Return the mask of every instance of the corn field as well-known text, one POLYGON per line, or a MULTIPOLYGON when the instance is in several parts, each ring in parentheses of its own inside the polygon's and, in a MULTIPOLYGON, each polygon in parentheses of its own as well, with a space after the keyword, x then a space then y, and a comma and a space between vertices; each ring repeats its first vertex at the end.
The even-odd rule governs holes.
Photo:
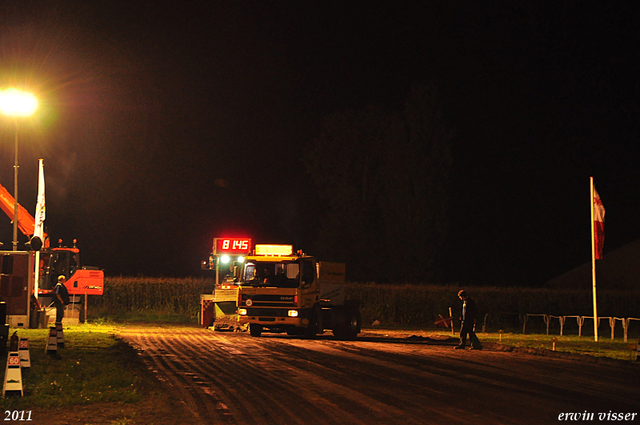
POLYGON ((125 313, 151 311, 158 313, 195 316, 199 310, 200 294, 211 294, 216 280, 209 278, 164 278, 142 277, 121 277, 105 277, 105 288, 103 296, 95 296, 90 298, 89 303, 92 315, 97 315, 111 316, 125 313))
MULTIPOLYGON (((448 317, 450 306, 455 320, 460 316, 461 302, 457 296, 460 287, 454 285, 448 286, 412 285, 385 285, 369 283, 354 283, 349 285, 348 298, 359 300, 364 324, 370 324, 377 320, 381 323, 408 326, 432 327, 439 316, 448 317)), ((522 318, 525 314, 572 315, 593 316, 593 302, 591 289, 583 290, 559 290, 540 288, 526 288, 466 287, 467 294, 475 299, 479 313, 479 322, 483 322, 486 315, 486 324, 497 329, 514 330, 522 325, 522 318)), ((640 317, 640 290, 634 291, 598 291, 598 317, 640 317)))
MULTIPOLYGON (((106 317, 138 312, 153 312, 160 315, 181 315, 196 320, 199 311, 200 295, 212 293, 215 281, 210 278, 105 277, 105 295, 89 297, 89 309, 91 317, 102 316, 106 317)), ((457 296, 459 287, 455 285, 392 285, 354 282, 347 285, 347 297, 359 301, 364 325, 370 325, 375 321, 389 325, 432 327, 440 315, 447 317, 451 306, 454 318, 459 317, 461 304, 457 296)), ((481 317, 487 317, 487 324, 496 327, 505 328, 521 326, 518 318, 525 314, 576 315, 592 316, 592 290, 556 290, 537 288, 512 288, 472 287, 465 288, 471 297, 475 299, 481 317)), ((598 291, 598 316, 640 317, 640 290, 634 291, 598 291)))

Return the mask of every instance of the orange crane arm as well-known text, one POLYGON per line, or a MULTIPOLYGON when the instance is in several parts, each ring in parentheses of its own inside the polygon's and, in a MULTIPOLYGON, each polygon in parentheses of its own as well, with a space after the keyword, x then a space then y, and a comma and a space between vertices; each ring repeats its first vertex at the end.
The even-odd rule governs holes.
MULTIPOLYGON (((25 208, 18 204, 18 227, 23 234, 27 236, 33 236, 35 229, 35 219, 25 208)), ((14 217, 14 212, 15 198, 8 192, 4 186, 0 185, 0 207, 12 221, 14 217)), ((44 238, 46 239, 46 234, 44 234, 44 238)))

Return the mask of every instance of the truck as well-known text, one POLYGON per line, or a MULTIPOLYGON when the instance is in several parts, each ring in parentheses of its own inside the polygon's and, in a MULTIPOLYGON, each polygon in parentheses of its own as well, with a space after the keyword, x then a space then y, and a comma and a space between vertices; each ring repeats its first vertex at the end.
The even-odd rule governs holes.
POLYGON ((355 339, 361 329, 361 316, 357 301, 346 299, 345 264, 321 261, 300 251, 293 253, 293 245, 277 245, 257 244, 252 255, 245 257, 242 264, 235 267, 234 274, 238 282, 237 312, 239 325, 248 326, 251 337, 260 337, 263 332, 273 332, 310 337, 314 337, 329 328, 338 339, 355 339))

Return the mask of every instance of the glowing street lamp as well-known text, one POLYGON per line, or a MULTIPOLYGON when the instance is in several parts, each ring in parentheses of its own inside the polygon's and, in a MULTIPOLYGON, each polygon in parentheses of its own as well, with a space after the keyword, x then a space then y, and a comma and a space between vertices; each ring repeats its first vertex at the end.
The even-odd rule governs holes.
POLYGON ((0 92, 0 112, 5 115, 14 117, 16 126, 15 137, 14 183, 14 208, 13 231, 13 251, 17 251, 18 207, 18 117, 26 117, 32 115, 38 107, 38 102, 36 98, 33 94, 13 88, 10 88, 0 92))
POLYGON ((33 94, 21 91, 15 88, 11 88, 0 92, 0 112, 5 115, 17 117, 20 116, 29 116, 34 113, 38 106, 38 102, 36 98, 33 94))

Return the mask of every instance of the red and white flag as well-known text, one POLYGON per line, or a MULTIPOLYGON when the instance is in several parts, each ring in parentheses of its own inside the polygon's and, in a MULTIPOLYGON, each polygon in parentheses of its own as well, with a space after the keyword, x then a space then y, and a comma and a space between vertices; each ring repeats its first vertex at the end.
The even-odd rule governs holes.
POLYGON ((593 201, 594 239, 595 255, 595 259, 603 259, 604 231, 605 209, 599 195, 594 186, 593 193, 594 198, 593 201))

